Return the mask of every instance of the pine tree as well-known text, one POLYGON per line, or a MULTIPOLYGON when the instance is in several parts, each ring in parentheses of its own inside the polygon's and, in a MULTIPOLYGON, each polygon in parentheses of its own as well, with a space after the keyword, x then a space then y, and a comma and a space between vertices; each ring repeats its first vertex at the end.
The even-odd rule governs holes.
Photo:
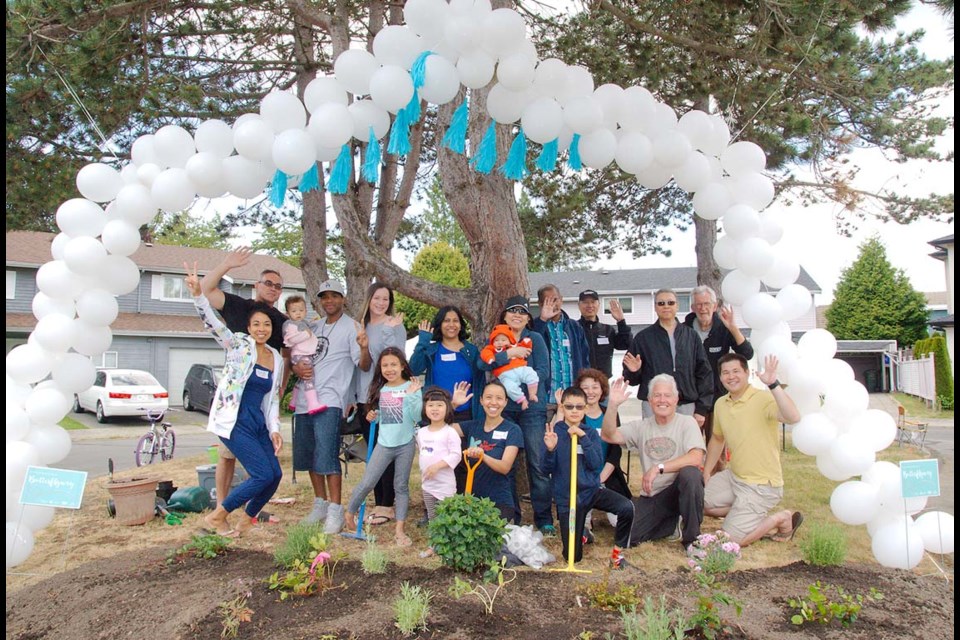
MULTIPOLYGON (((413 260, 410 273, 430 281, 461 288, 468 288, 471 282, 470 269, 466 258, 459 249, 441 241, 423 247, 413 260)), ((396 298, 396 311, 404 313, 404 323, 409 332, 415 331, 422 319, 432 321, 438 308, 398 294, 396 298)))

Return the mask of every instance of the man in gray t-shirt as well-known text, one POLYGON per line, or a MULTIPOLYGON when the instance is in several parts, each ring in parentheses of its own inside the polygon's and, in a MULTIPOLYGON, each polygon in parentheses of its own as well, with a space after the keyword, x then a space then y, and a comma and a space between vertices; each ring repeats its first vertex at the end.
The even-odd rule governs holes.
POLYGON ((699 535, 702 522, 704 489, 701 470, 706 447, 697 422, 690 416, 677 413, 679 394, 674 378, 667 374, 659 374, 650 381, 648 399, 654 416, 629 422, 617 427, 618 408, 628 397, 628 384, 623 378, 611 384, 601 435, 604 442, 621 445, 639 454, 644 473, 640 495, 634 499, 635 515, 630 545, 670 536, 676 529, 681 517, 681 543, 686 549, 699 535))
POLYGON ((308 413, 306 399, 300 394, 297 399, 294 418, 295 424, 293 444, 294 469, 308 471, 315 494, 314 506, 302 522, 309 523, 325 522, 324 532, 337 534, 343 526, 343 508, 341 504, 341 468, 339 458, 340 422, 349 400, 356 367, 360 359, 360 345, 357 339, 357 323, 344 313, 345 296, 342 285, 333 279, 321 284, 318 295, 324 315, 323 321, 317 324, 314 330, 318 343, 311 365, 300 363, 294 366, 294 373, 305 379, 312 379, 320 404, 328 406, 325 411, 313 414, 308 413))

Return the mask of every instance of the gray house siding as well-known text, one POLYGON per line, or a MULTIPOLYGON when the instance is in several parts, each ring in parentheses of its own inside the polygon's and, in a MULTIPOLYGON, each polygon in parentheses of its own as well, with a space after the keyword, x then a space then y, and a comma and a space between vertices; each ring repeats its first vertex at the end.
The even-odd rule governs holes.
POLYGON ((16 274, 14 292, 14 299, 10 299, 6 300, 6 308, 7 312, 20 313, 28 313, 32 312, 32 301, 37 292, 36 277, 36 269, 17 268, 13 267, 7 267, 7 271, 14 271, 16 274))

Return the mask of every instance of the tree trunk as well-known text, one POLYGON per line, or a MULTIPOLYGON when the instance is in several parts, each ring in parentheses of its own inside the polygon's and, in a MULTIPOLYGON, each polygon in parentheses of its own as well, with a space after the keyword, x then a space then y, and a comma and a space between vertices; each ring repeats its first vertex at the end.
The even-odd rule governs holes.
POLYGON ((698 267, 697 278, 697 284, 711 286, 720 296, 720 286, 722 275, 713 255, 713 249, 717 239, 717 224, 715 220, 706 220, 694 214, 696 241, 695 247, 698 267))

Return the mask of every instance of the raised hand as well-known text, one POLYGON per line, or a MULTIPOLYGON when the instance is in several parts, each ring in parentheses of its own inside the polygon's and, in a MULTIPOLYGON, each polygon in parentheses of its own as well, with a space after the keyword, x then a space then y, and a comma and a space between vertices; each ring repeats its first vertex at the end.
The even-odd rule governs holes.
POLYGON ((621 305, 617 299, 612 299, 610 302, 610 315, 618 322, 624 319, 624 313, 621 305))
POLYGON ((433 331, 432 324, 428 319, 422 319, 418 326, 419 331, 430 333, 432 334, 433 331))
POLYGON ((625 402, 630 396, 628 383, 624 378, 619 378, 611 383, 608 398, 608 404, 619 405, 625 402))
POLYGON ((623 361, 623 365, 630 371, 634 373, 638 372, 642 366, 642 359, 637 355, 627 352, 624 356, 623 361))
POLYGON ((732 305, 723 305, 718 310, 718 314, 723 324, 729 329, 730 327, 735 325, 735 318, 732 305))
POLYGON ((540 316, 541 320, 546 321, 550 320, 558 314, 561 308, 561 299, 555 295, 551 295, 545 299, 540 311, 540 316))
POLYGON ((561 402, 563 391, 558 389, 555 393, 555 400, 558 407, 561 405, 561 402))
POLYGON ((758 377, 764 384, 769 385, 777 381, 777 372, 779 361, 777 357, 771 354, 766 356, 764 360, 764 366, 763 370, 758 377))
POLYGON ((234 251, 227 254, 222 263, 229 270, 247 265, 249 262, 253 253, 252 247, 241 247, 234 251))
POLYGON ((413 394, 417 392, 421 389, 423 385, 421 380, 418 376, 411 377, 410 383, 407 389, 407 394, 413 394))
POLYGON ((544 441, 547 450, 552 452, 556 449, 558 442, 558 436, 555 431, 554 426, 548 423, 545 430, 544 441))
POLYGON ((455 384, 451 403, 454 408, 461 406, 471 400, 474 394, 468 392, 471 386, 471 384, 464 381, 455 384))
POLYGON ((184 262, 184 268, 186 273, 185 284, 193 297, 196 297, 202 295, 200 280, 197 269, 197 262, 194 262, 192 271, 186 262, 184 262))
POLYGON ((361 349, 368 349, 369 345, 369 338, 365 330, 364 326, 360 323, 355 321, 356 335, 356 340, 361 349))
POLYGON ((391 327, 402 326, 404 319, 404 313, 400 313, 394 316, 387 316, 384 322, 384 326, 391 327))

